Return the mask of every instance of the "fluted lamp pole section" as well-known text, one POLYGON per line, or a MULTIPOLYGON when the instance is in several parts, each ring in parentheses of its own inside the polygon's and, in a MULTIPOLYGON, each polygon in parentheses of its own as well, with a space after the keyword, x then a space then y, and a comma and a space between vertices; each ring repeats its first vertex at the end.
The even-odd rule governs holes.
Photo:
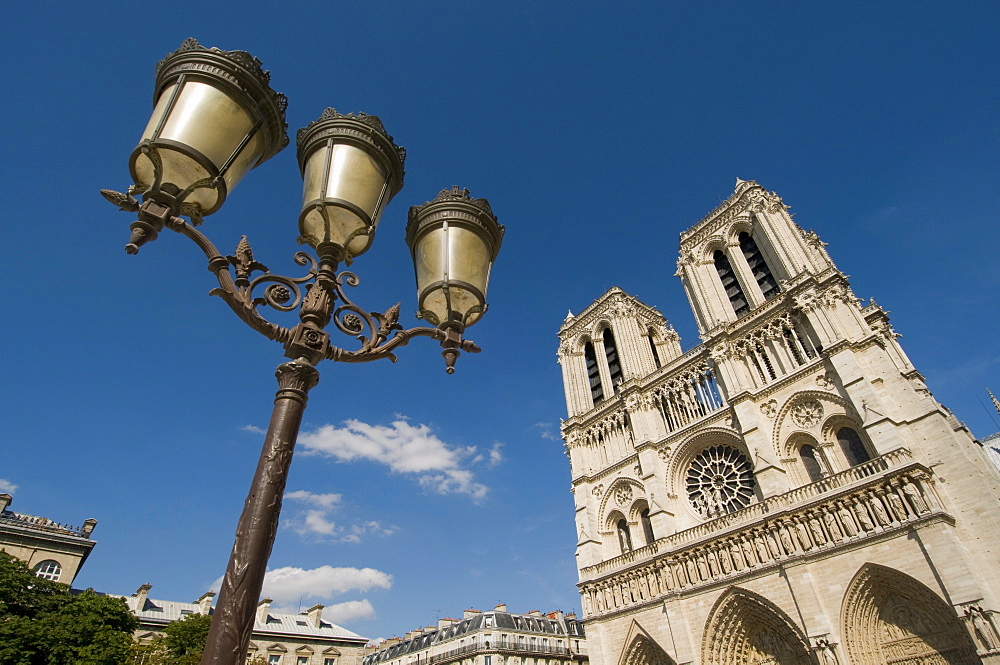
POLYGON ((245 660, 268 561, 276 533, 285 484, 309 391, 319 383, 318 363, 323 360, 358 363, 382 359, 396 360, 395 351, 414 337, 429 337, 440 342, 447 372, 452 373, 459 353, 481 350, 463 335, 485 313, 488 276, 504 235, 488 203, 457 187, 443 190, 435 199, 411 209, 405 237, 415 263, 419 317, 431 325, 404 329, 399 323, 399 303, 384 312, 369 312, 352 302, 346 290, 359 284, 358 276, 337 267, 350 264, 371 247, 383 210, 403 185, 405 150, 395 144, 378 117, 361 113, 344 115, 330 108, 297 134, 297 154, 303 181, 303 203, 298 219, 299 241, 316 252, 300 251, 293 258, 306 274, 296 277, 274 274, 256 260, 245 235, 237 244, 234 255, 223 256, 197 226, 222 207, 231 189, 251 170, 279 152, 288 144, 284 114, 287 99, 270 88, 270 78, 257 59, 245 52, 206 48, 191 38, 157 65, 153 113, 128 163, 134 184, 124 193, 102 189, 102 195, 123 210, 137 213, 125 251, 134 255, 165 228, 190 238, 204 253, 219 285, 209 292, 220 297, 251 328, 282 345, 289 360, 277 368, 278 389, 262 451, 238 524, 201 665, 241 665, 245 660), (298 323, 288 328, 263 317, 262 308, 298 314, 298 323), (356 348, 344 348, 331 343, 329 326, 353 339, 356 348))

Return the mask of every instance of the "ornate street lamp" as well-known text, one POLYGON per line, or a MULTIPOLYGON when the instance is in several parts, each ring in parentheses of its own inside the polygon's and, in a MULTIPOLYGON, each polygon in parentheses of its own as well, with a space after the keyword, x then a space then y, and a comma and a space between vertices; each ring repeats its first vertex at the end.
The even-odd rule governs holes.
POLYGON ((274 274, 256 260, 244 235, 232 256, 224 256, 196 226, 222 206, 230 190, 251 170, 286 147, 285 97, 273 91, 259 60, 242 51, 220 51, 189 39, 157 65, 154 111, 128 164, 134 183, 125 193, 102 189, 103 196, 124 210, 138 213, 126 251, 132 255, 166 228, 187 236, 203 251, 220 287, 213 289, 248 326, 283 345, 290 362, 279 365, 276 373, 279 387, 260 458, 238 526, 201 665, 236 665, 244 661, 267 563, 274 540, 287 475, 309 390, 319 382, 316 366, 322 359, 355 363, 395 357, 394 350, 419 335, 440 341, 448 373, 452 373, 460 351, 479 352, 480 348, 462 336, 486 311, 487 280, 504 234, 486 200, 472 198, 468 190, 455 187, 442 191, 433 201, 411 208, 405 237, 416 264, 418 316, 432 325, 404 330, 398 322, 399 303, 383 313, 365 311, 348 298, 344 287, 360 283, 352 272, 336 272, 340 262, 348 265, 370 247, 383 209, 402 186, 405 149, 396 146, 378 118, 364 113, 343 115, 330 108, 297 134, 298 159, 304 182, 303 204, 299 219, 300 242, 311 246, 317 253, 297 252, 294 261, 308 270, 301 278, 274 274), (259 311, 263 305, 282 312, 298 311, 299 323, 290 329, 267 320, 259 311), (359 349, 345 349, 330 343, 329 325, 360 342, 359 349))

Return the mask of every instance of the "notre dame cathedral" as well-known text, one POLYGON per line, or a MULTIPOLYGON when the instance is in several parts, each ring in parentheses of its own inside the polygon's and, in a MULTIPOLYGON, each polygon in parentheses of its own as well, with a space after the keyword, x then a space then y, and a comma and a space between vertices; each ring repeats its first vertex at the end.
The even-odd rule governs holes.
POLYGON ((936 401, 902 349, 883 309, 858 300, 817 235, 797 227, 781 198, 751 181, 738 181, 733 195, 680 237, 678 270, 704 343, 682 353, 678 335, 658 311, 615 287, 561 326, 559 352, 568 411, 562 430, 572 469, 579 577, 591 662, 597 665, 781 665, 1000 664, 1000 475, 962 423, 936 401))

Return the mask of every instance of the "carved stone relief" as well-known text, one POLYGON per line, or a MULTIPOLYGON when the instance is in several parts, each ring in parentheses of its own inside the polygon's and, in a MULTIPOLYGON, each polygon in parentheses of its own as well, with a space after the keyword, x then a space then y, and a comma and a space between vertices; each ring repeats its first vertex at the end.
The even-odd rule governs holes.
POLYGON ((824 412, 822 404, 818 400, 813 399, 801 401, 792 408, 791 413, 792 420, 801 427, 808 429, 812 428, 819 424, 823 416, 824 412))

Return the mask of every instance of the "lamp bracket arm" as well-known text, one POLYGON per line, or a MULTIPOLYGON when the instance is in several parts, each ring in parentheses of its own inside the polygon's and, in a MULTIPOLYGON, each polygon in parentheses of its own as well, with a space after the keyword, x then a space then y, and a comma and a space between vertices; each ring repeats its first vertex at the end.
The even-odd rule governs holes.
POLYGON ((331 348, 327 353, 326 358, 340 362, 356 363, 367 362, 387 358, 394 362, 398 359, 393 352, 396 348, 406 345, 413 337, 429 337, 443 342, 445 338, 444 332, 436 328, 426 327, 418 327, 404 330, 397 326, 399 330, 389 339, 382 337, 376 344, 374 340, 369 340, 362 348, 355 351, 346 351, 342 349, 331 348))
MULTIPOLYGON (((249 326, 269 339, 285 344, 291 337, 291 330, 267 320, 258 313, 257 305, 264 300, 252 298, 253 286, 270 275, 274 281, 281 276, 271 276, 269 272, 251 282, 247 280, 253 270, 266 270, 265 266, 253 261, 252 253, 244 236, 237 248, 237 257, 223 257, 216 247, 207 236, 179 217, 173 216, 164 222, 168 228, 189 238, 202 250, 208 260, 208 268, 216 277, 219 283, 219 287, 212 289, 209 294, 221 297, 235 314, 249 326), (236 266, 237 278, 235 281, 230 270, 231 265, 236 266)), ((282 282, 295 283, 291 278, 281 278, 282 282)), ((265 291, 276 285, 272 284, 265 291)))

